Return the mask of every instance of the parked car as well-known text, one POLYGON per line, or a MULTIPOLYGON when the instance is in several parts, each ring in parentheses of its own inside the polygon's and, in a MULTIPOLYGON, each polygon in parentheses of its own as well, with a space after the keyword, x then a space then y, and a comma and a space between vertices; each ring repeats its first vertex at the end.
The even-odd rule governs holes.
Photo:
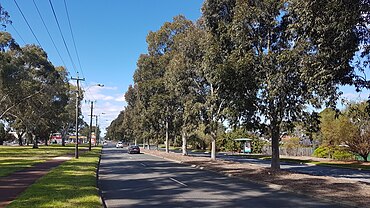
POLYGON ((116 148, 123 148, 123 143, 122 142, 118 142, 116 145, 116 148))
POLYGON ((133 145, 129 147, 128 150, 128 154, 130 154, 135 153, 140 154, 140 150, 139 146, 135 145, 133 145))

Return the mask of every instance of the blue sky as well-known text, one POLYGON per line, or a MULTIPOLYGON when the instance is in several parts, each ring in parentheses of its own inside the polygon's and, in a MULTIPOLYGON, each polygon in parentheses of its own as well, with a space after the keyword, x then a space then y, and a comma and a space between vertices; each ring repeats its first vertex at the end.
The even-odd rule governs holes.
MULTIPOLYGON (((35 0, 38 7, 69 71, 71 76, 75 77, 77 70, 86 80, 82 86, 86 89, 85 100, 96 100, 95 114, 101 114, 100 123, 103 133, 111 121, 116 118, 125 105, 123 96, 129 85, 133 83, 132 77, 136 67, 136 62, 140 54, 147 52, 146 37, 149 31, 157 31, 165 21, 171 21, 174 16, 181 14, 194 21, 200 17, 203 0, 70 0, 66 1, 82 69, 79 66, 69 27, 63 0, 51 0, 55 10, 64 36, 77 69, 73 68, 59 32, 48 0, 35 0), (97 83, 105 84, 104 88, 96 87, 97 83)), ((44 49, 55 66, 63 65, 43 25, 32 0, 16 0, 44 49)), ((9 12, 14 28, 19 32, 20 36, 14 31, 13 27, 8 25, 7 29, 20 45, 24 45, 22 39, 28 44, 38 44, 29 29, 16 6, 14 0, 1 1, 2 6, 9 12)), ((367 97, 369 92, 355 93, 354 87, 341 87, 344 92, 343 98, 359 101, 367 97)), ((89 103, 83 102, 82 110, 86 121, 88 122, 89 103)))
MULTIPOLYGON (((99 0, 66 0, 74 37, 82 68, 81 72, 71 36, 63 0, 52 0, 53 5, 73 60, 81 77, 83 73, 86 80, 82 85, 86 90, 85 100, 97 100, 95 112, 99 114, 104 113, 100 118, 100 124, 103 131, 124 107, 125 103, 123 96, 129 85, 133 83, 132 78, 139 55, 147 52, 146 37, 149 31, 157 31, 165 21, 171 21, 174 16, 181 14, 192 20, 196 20, 200 17, 203 0, 99 0), (105 84, 104 88, 96 87, 97 83, 105 84)), ((44 27, 32 0, 16 0, 44 49, 55 66, 59 66, 63 64, 44 27)), ((48 0, 35 0, 38 7, 64 61, 71 76, 76 76, 76 72, 72 65, 64 45, 56 23, 48 0)), ((6 30, 11 33, 20 45, 24 45, 21 36, 27 44, 37 44, 37 43, 13 0, 0 1, 5 10, 9 12, 14 27, 19 33, 21 37, 16 33, 12 27, 8 26, 6 30)), ((82 110, 86 121, 88 122, 89 104, 83 102, 82 110)))

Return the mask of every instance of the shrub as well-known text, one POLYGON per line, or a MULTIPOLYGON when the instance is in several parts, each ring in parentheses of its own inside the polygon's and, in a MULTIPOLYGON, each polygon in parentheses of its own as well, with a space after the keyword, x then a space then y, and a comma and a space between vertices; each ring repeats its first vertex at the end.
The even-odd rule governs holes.
POLYGON ((313 154, 314 156, 322 158, 330 158, 338 160, 346 160, 353 159, 354 155, 348 151, 345 147, 333 146, 327 146, 324 145, 320 146, 316 149, 315 150, 313 154))
POLYGON ((258 154, 262 153, 262 150, 263 148, 268 142, 262 140, 256 137, 253 137, 253 139, 251 143, 252 153, 254 153, 258 154))

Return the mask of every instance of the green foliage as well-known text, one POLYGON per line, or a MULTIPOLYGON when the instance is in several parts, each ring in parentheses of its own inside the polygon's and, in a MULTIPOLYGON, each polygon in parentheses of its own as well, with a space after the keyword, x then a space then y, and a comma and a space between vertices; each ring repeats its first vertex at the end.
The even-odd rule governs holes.
MULTIPOLYGON (((318 130, 317 114, 307 115, 306 106, 312 106, 319 109, 323 106, 334 107, 340 95, 338 86, 344 84, 356 84, 356 87, 363 87, 368 83, 357 76, 355 66, 361 71, 362 64, 353 63, 353 58, 360 48, 366 48, 361 52, 368 53, 368 27, 369 17, 368 1, 316 1, 309 0, 271 1, 207 0, 203 3, 202 16, 198 22, 194 23, 181 16, 175 17, 172 22, 167 22, 157 31, 148 33, 148 54, 140 55, 134 77, 134 85, 130 87, 126 94, 128 103, 123 121, 113 125, 114 132, 126 132, 135 138, 145 139, 172 138, 180 138, 204 142, 203 148, 212 142, 212 159, 215 152, 215 139, 222 149, 235 149, 236 143, 228 137, 221 138, 217 127, 226 120, 233 127, 244 126, 251 130, 266 125, 272 140, 273 153, 272 167, 279 169, 279 141, 282 129, 285 125, 290 127, 297 122, 306 124, 302 128, 312 140, 318 130), (204 128, 202 137, 197 131, 202 124, 204 128)), ((340 122, 340 128, 333 128, 327 123, 322 125, 326 132, 324 136, 329 144, 341 144, 343 135, 352 130, 347 118, 340 122)))
POLYGON ((330 109, 326 109, 320 113, 321 118, 320 119, 321 123, 320 125, 321 129, 321 133, 323 137, 323 144, 330 145, 338 145, 345 144, 348 146, 348 150, 354 154, 359 155, 365 159, 367 159, 367 156, 370 152, 370 117, 366 109, 368 105, 365 101, 361 103, 349 103, 344 110, 340 112, 336 112, 330 109))
POLYGON ((349 160, 354 159, 354 155, 348 151, 349 150, 344 147, 336 146, 330 146, 322 145, 315 149, 315 150, 313 154, 314 156, 322 158, 329 158, 339 160, 349 160))
POLYGON ((262 152, 263 147, 269 143, 267 141, 262 140, 257 137, 252 137, 251 147, 252 149, 252 153, 259 154, 263 153, 262 152))
POLYGON ((284 140, 284 142, 283 146, 287 148, 296 148, 300 147, 300 138, 296 137, 291 137, 291 138, 284 140))

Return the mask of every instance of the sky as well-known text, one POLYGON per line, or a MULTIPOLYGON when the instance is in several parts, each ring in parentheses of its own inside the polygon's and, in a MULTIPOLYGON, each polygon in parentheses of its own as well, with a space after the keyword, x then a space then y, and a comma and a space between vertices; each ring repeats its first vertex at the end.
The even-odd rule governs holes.
MULTIPOLYGON (((99 124, 103 133, 112 120, 116 118, 125 105, 124 95, 129 85, 134 83, 132 79, 139 55, 147 52, 146 36, 149 32, 158 30, 165 22, 172 21, 173 17, 181 14, 191 20, 196 21, 201 15, 201 7, 204 0, 64 0, 51 0, 69 51, 71 55, 72 62, 65 47, 51 8, 49 0, 1 0, 1 4, 10 15, 13 26, 8 25, 6 30, 11 33, 17 42, 22 46, 26 43, 38 45, 37 38, 41 46, 47 53, 50 61, 56 66, 66 66, 71 76, 76 77, 78 70, 79 76, 86 79, 81 83, 85 93, 84 101, 82 101, 82 110, 85 122, 89 123, 90 101, 94 101, 94 115, 99 115, 99 124), (34 1, 40 12, 62 58, 60 58, 37 12, 34 1), (77 50, 76 54, 64 3, 66 3, 77 50), (16 5, 17 2, 34 33, 36 38, 32 34, 16 5), (97 84, 103 84, 105 87, 98 87, 97 84)), ((353 87, 341 87, 344 99, 359 101, 369 97, 368 91, 356 93, 353 87)))
POLYGON ((103 134, 106 128, 125 106, 124 95, 129 85, 133 83, 133 75, 139 55, 147 52, 146 36, 151 31, 156 31, 166 22, 172 21, 173 17, 181 14, 191 20, 196 21, 201 15, 201 7, 204 0, 65 0, 69 15, 74 39, 77 50, 77 55, 74 45, 63 0, 51 0, 67 46, 72 58, 71 60, 65 47, 50 5, 49 0, 34 0, 53 39, 62 58, 60 58, 46 30, 34 4, 33 0, 7 0, 1 0, 0 4, 8 11, 14 27, 8 25, 6 29, 21 46, 25 44, 38 44, 37 37, 43 49, 47 52, 49 60, 56 66, 66 66, 71 76, 76 77, 78 71, 80 77, 86 78, 81 84, 85 91, 85 96, 82 102, 82 110, 85 122, 89 123, 90 101, 94 101, 94 114, 99 115, 99 124, 103 134), (20 8, 36 36, 36 39, 32 34, 16 5, 16 2, 20 8), (103 84, 105 87, 98 87, 97 84, 103 84))

